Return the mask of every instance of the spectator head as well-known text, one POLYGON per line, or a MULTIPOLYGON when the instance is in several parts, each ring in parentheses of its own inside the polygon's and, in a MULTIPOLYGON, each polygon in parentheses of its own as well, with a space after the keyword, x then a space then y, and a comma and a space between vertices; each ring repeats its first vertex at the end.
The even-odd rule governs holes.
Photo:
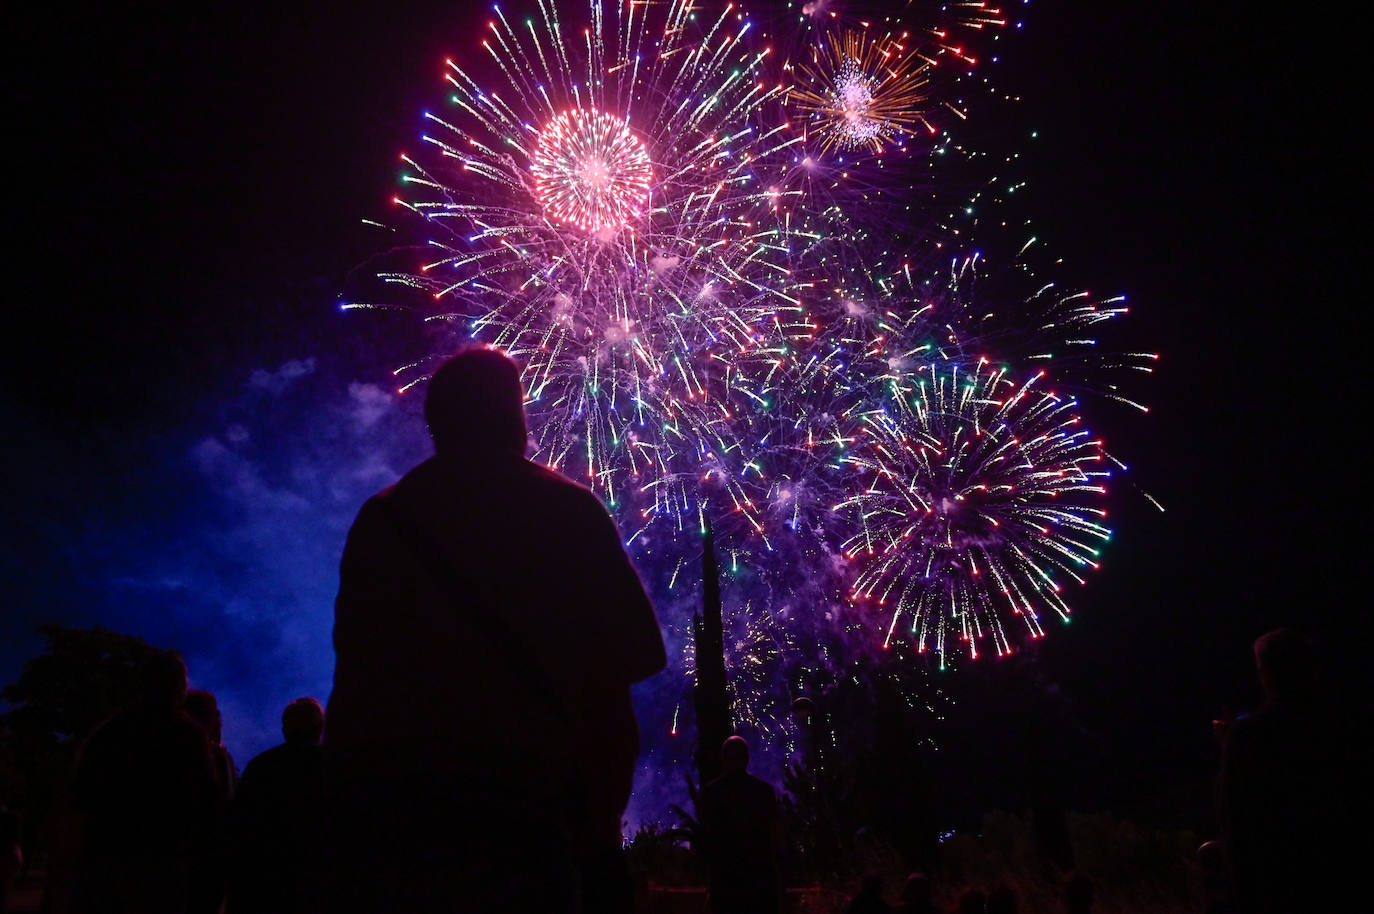
POLYGON ((1094 884, 1087 876, 1081 873, 1073 873, 1068 876, 1065 885, 1065 897, 1068 914, 1089 914, 1092 908, 1094 899, 1094 884))
POLYGON ((293 745, 317 745, 321 742, 324 726, 324 711, 319 702, 312 697, 301 697, 289 704, 282 713, 282 730, 285 741, 293 745))
POLYGON ((1316 676, 1316 662, 1315 653, 1310 642, 1296 631, 1284 627, 1262 635, 1254 644, 1254 653, 1259 677, 1267 696, 1272 699, 1293 697, 1310 691, 1316 676))
POLYGON ((747 770, 750 750, 747 741, 738 735, 727 738, 723 743, 721 752, 722 768, 724 773, 741 772, 747 770))
POLYGON ((183 707, 186 713, 202 727, 213 745, 219 745, 222 740, 222 718, 214 694, 205 690, 196 689, 187 691, 183 707))
POLYGON ((137 701, 144 706, 169 710, 183 707, 187 693, 187 669, 180 654, 167 650, 158 650, 149 656, 140 667, 137 674, 137 701))
POLYGON ((921 910, 930 905, 933 891, 933 887, 930 879, 925 873, 919 872, 910 873, 905 881, 902 894, 902 903, 910 909, 921 910))
POLYGON ((425 418, 439 454, 460 454, 473 451, 524 454, 527 446, 527 432, 519 367, 510 357, 493 348, 475 346, 462 350, 439 367, 430 380, 424 410, 425 418))

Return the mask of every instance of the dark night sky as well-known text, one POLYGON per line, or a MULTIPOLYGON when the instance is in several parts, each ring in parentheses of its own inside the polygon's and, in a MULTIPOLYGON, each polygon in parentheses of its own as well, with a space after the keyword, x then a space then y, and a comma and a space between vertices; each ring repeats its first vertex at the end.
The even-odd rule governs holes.
MULTIPOLYGON (((390 197, 397 151, 413 145, 420 111, 439 97, 442 57, 468 48, 479 20, 460 4, 400 0, 367 6, 306 1, 283 13, 268 5, 127 4, 95 11, 34 9, 12 29, 10 129, 9 308, 0 399, 7 485, 0 679, 9 682, 38 644, 31 628, 44 619, 130 630, 187 652, 194 678, 222 693, 233 683, 263 683, 228 709, 229 739, 241 763, 270 740, 278 707, 303 692, 328 689, 327 623, 338 548, 358 498, 424 455, 411 414, 378 399, 388 368, 407 356, 401 335, 338 313, 334 306, 345 276, 378 247, 359 224, 390 197)), ((1240 3, 1036 1, 988 74, 1021 97, 1026 122, 1041 132, 1026 159, 1036 224, 1086 287, 1130 296, 1130 340, 1163 354, 1144 419, 1105 424, 1137 481, 1168 506, 1163 516, 1121 490, 1117 540, 1074 625, 1050 638, 1039 660, 1103 739, 1119 780, 1099 788, 1110 799, 1137 780, 1205 793, 1210 762, 1205 723, 1222 705, 1253 703, 1247 644, 1277 622, 1301 623, 1320 639, 1337 680, 1346 682, 1366 642, 1353 594, 1365 466, 1358 432, 1366 413, 1356 321, 1354 201, 1353 59, 1333 25, 1307 36, 1288 14, 1240 3)))

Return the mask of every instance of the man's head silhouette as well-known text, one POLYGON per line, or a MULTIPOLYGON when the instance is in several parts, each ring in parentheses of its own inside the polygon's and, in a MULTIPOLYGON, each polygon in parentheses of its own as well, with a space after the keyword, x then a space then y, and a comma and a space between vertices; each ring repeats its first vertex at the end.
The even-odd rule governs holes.
POLYGON ((295 700, 284 709, 282 716, 282 731, 286 742, 290 744, 316 745, 320 743, 324 728, 325 718, 323 708, 315 698, 303 697, 295 700))
POLYGON ((465 453, 513 453, 523 457, 528 443, 523 404, 524 397, 519 368, 513 360, 498 350, 475 346, 459 352, 436 370, 429 383, 424 412, 437 452, 443 455, 461 455, 465 453))
POLYGON ((169 650, 157 650, 145 659, 137 672, 137 696, 140 704, 161 709, 182 708, 187 692, 187 671, 185 663, 180 654, 169 650))
POLYGON ((222 741, 222 718, 215 696, 206 690, 187 690, 183 710, 202 727, 213 744, 218 746, 222 741))
POLYGON ((1316 678, 1317 666, 1316 654, 1310 642, 1293 629, 1281 628, 1266 633, 1256 640, 1253 647, 1259 678, 1269 699, 1287 699, 1301 697, 1310 691, 1316 678))
POLYGON ((722 748, 722 766, 724 773, 742 772, 747 770, 750 752, 747 742, 741 737, 736 735, 728 738, 724 741, 722 748))

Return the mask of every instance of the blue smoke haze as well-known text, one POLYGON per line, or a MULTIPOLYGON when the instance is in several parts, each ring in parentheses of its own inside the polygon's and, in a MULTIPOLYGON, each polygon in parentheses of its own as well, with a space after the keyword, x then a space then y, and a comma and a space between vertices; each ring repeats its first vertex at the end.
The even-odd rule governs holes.
MULTIPOLYGON (((183 652, 193 686, 216 694, 224 720, 224 740, 239 765, 280 741, 280 709, 300 695, 328 699, 334 662, 331 635, 338 563, 350 524, 363 501, 432 453, 420 411, 423 387, 406 396, 348 376, 351 371, 312 356, 240 371, 238 385, 208 400, 208 411, 174 429, 129 436, 126 429, 108 435, 108 453, 67 440, 34 438, 12 476, 66 462, 67 492, 31 491, 21 505, 21 515, 43 520, 35 537, 13 533, 5 562, 30 589, 14 598, 23 611, 5 616, 0 672, 7 683, 42 646, 33 629, 44 621, 101 626, 183 652)), ((682 669, 692 612, 700 601, 696 581, 656 600, 670 659, 670 669, 635 689, 645 746, 628 817, 631 826, 662 818, 669 803, 686 803, 684 776, 692 748, 690 684, 682 669)), ((653 590, 650 569, 640 571, 653 590)))
MULTIPOLYGON (((44 579, 49 592, 4 624, 13 640, 3 656, 7 682, 17 675, 18 662, 38 648, 37 640, 22 629, 52 619, 128 632, 185 654, 193 685, 216 693, 225 721, 225 740, 239 764, 280 741, 279 716, 287 702, 302 695, 329 696, 333 661, 330 637, 338 560, 351 518, 364 499, 426 455, 428 445, 412 401, 363 382, 342 382, 319 371, 314 358, 299 358, 271 368, 256 368, 204 424, 146 437, 134 453, 107 459, 119 474, 91 473, 80 456, 69 474, 72 502, 46 512, 48 527, 39 538, 62 566, 26 579, 44 579)), ((34 444, 33 464, 60 449, 55 441, 34 444)), ((27 549, 37 562, 41 544, 27 549)))

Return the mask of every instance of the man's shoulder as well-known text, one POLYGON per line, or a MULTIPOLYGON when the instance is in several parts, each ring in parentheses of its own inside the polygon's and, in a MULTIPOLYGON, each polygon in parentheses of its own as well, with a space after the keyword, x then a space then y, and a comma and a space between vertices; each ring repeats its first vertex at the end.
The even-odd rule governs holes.
POLYGON ((552 496, 599 505, 600 501, 590 488, 565 476, 556 470, 526 458, 486 462, 469 463, 432 457, 413 468, 394 484, 376 493, 368 500, 368 504, 413 496, 428 490, 503 488, 514 485, 537 490, 552 496))
POLYGON ((752 774, 746 773, 746 777, 749 784, 750 789, 760 796, 766 796, 770 798, 776 798, 776 791, 770 783, 752 774))
POLYGON ((588 487, 568 478, 555 470, 526 459, 518 474, 523 497, 539 504, 542 514, 561 517, 565 521, 579 522, 591 526, 608 518, 607 510, 598 496, 588 487))
POLYGON ((382 518, 388 516, 389 509, 385 506, 395 498, 395 493, 401 484, 402 480, 375 493, 363 503, 354 519, 354 527, 365 526, 376 523, 382 518))
POLYGON ((525 458, 521 464, 522 471, 533 484, 544 486, 564 493, 570 497, 595 500, 597 498, 588 487, 566 476, 552 468, 525 458))
POLYGON ((286 755, 289 750, 289 744, 282 743, 265 750, 256 755, 250 762, 248 766, 270 764, 286 755))
POLYGON ((268 775, 280 767, 287 761, 288 745, 284 743, 263 751, 251 759, 245 767, 242 778, 250 778, 250 772, 253 776, 268 775))
POLYGON ((725 773, 707 783, 702 789, 702 793, 738 795, 744 794, 776 796, 774 788, 766 781, 746 771, 746 772, 725 773))

